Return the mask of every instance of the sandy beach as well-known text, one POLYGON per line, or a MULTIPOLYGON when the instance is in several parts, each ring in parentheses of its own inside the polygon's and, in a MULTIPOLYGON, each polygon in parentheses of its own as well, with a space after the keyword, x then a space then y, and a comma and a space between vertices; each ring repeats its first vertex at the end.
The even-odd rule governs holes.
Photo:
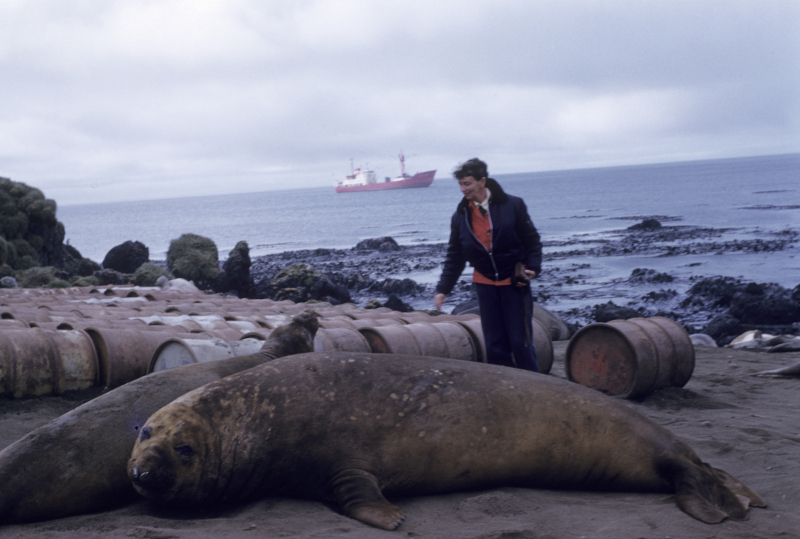
MULTIPOLYGON (((394 532, 381 531, 343 516, 333 508, 320 502, 288 499, 263 499, 222 511, 202 514, 175 513, 158 508, 143 500, 108 512, 22 525, 0 525, 0 538, 166 538, 337 537, 358 539, 379 537, 472 538, 564 538, 655 539, 689 537, 716 538, 752 538, 798 537, 800 519, 800 403, 797 378, 756 377, 751 374, 800 362, 800 352, 777 354, 722 348, 696 347, 697 362, 693 376, 684 388, 663 388, 641 402, 625 402, 687 441, 703 460, 736 476, 766 500, 768 508, 750 508, 748 521, 707 525, 678 510, 672 495, 656 494, 559 491, 510 488, 391 500, 407 512, 407 520, 394 532)), ((11 444, 21 436, 99 394, 97 389, 68 395, 0 401, 0 448, 11 444)), ((556 342, 553 376, 564 377, 564 357, 567 341, 556 342)))

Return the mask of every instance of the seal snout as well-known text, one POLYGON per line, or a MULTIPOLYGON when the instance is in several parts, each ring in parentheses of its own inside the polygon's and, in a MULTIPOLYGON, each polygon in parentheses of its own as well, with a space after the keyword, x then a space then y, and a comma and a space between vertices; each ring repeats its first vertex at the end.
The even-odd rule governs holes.
POLYGON ((140 494, 151 498, 166 499, 166 495, 175 485, 176 481, 176 477, 174 473, 170 472, 171 467, 165 464, 162 457, 152 452, 148 452, 139 457, 130 461, 128 473, 134 487, 140 494))

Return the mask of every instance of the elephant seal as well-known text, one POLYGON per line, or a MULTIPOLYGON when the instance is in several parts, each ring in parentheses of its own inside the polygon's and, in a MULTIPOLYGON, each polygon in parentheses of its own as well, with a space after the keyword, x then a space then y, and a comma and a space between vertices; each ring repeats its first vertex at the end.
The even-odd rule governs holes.
POLYGON ((206 385, 182 396, 152 415, 141 430, 127 468, 136 491, 157 502, 190 506, 223 504, 257 496, 282 495, 314 498, 336 503, 346 515, 379 528, 394 529, 402 522, 405 513, 383 497, 427 494, 505 486, 661 492, 674 492, 680 509, 705 522, 715 523, 727 518, 746 519, 747 503, 764 506, 764 501, 735 478, 702 462, 692 449, 662 427, 618 401, 599 392, 561 379, 507 367, 437 358, 387 354, 318 352, 279 359, 206 385))
POLYGON ((316 313, 308 311, 294 317, 291 323, 274 329, 258 353, 211 362, 188 365, 147 375, 108 392, 78 407, 46 425, 35 430, 0 452, 0 522, 29 522, 56 518, 108 509, 136 497, 126 473, 126 465, 141 427, 150 415, 180 395, 210 382, 281 356, 313 350, 313 339, 318 326, 316 313))

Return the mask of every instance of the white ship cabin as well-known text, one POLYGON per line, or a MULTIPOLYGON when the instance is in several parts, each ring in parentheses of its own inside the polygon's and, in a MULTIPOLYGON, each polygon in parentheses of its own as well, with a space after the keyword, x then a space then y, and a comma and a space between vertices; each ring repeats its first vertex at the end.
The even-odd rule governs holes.
POLYGON ((408 179, 412 177, 412 176, 406 173, 401 174, 403 175, 394 178, 386 177, 385 178, 385 183, 403 181, 408 179))
POLYGON ((371 170, 361 170, 360 168, 356 168, 352 175, 348 175, 345 179, 340 181, 338 185, 343 186, 356 186, 376 183, 375 172, 371 170))

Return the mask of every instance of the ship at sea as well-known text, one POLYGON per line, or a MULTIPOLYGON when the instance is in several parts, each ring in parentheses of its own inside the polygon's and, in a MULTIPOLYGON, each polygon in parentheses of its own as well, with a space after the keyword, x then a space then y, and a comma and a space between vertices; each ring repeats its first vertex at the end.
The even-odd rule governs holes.
POLYGON ((436 170, 417 173, 412 176, 406 173, 404 164, 405 158, 402 152, 399 156, 400 164, 400 176, 394 178, 386 177, 384 181, 380 182, 376 180, 375 172, 371 170, 363 170, 359 168, 354 169, 345 179, 336 181, 335 189, 337 193, 347 192, 410 188, 428 187, 433 181, 436 170))

